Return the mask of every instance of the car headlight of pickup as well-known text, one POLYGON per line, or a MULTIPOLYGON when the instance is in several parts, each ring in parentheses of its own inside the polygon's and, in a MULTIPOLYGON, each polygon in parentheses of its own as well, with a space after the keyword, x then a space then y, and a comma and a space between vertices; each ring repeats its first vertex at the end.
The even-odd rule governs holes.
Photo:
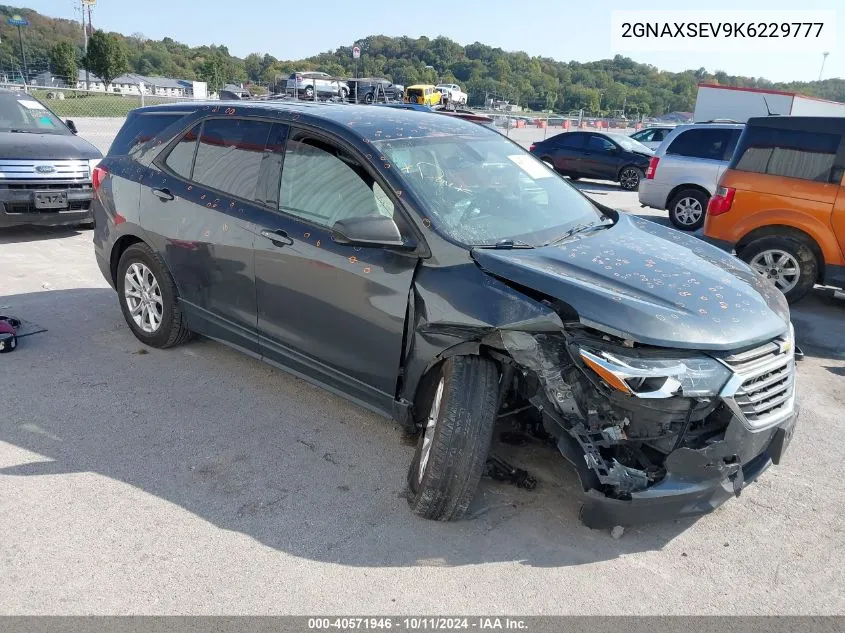
POLYGON ((596 374, 610 387, 628 395, 641 398, 704 397, 718 395, 731 376, 732 371, 714 358, 702 355, 674 358, 658 358, 628 355, 614 351, 579 348, 579 355, 586 366, 596 374))

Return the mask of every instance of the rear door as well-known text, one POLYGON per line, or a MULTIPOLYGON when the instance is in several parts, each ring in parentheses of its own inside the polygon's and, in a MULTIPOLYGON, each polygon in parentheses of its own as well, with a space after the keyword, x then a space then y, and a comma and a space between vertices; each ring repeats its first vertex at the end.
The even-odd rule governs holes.
POLYGON ((582 173, 581 168, 587 136, 585 133, 577 132, 566 132, 550 140, 549 155, 555 167, 560 173, 576 175, 582 173))
POLYGON ((725 128, 697 127, 683 131, 674 139, 666 150, 665 156, 669 159, 661 162, 657 170, 657 179, 673 186, 683 184, 698 184, 707 190, 713 196, 716 186, 730 159, 741 131, 737 128, 725 128))
POLYGON ((162 253, 176 281, 191 328, 213 337, 225 340, 254 353, 258 353, 255 280, 253 252, 254 226, 252 219, 266 203, 258 184, 265 169, 265 151, 272 124, 261 120, 229 117, 204 119, 178 138, 160 155, 146 175, 141 194, 141 218, 144 226, 154 236, 156 250, 162 253))
POLYGON ((362 248, 333 242, 331 227, 340 219, 376 214, 393 216, 404 235, 409 232, 395 199, 382 188, 377 178, 353 154, 327 138, 293 127, 284 151, 284 165, 277 191, 280 202, 277 211, 263 213, 255 253, 258 306, 258 326, 263 356, 388 414, 393 402, 401 354, 408 297, 418 259, 413 253, 378 247, 362 248))

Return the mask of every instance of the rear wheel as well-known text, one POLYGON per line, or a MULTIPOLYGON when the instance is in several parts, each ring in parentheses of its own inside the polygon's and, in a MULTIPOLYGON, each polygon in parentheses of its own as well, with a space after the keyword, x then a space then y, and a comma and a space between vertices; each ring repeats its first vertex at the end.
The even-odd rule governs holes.
POLYGON ((306 86, 305 90, 304 88, 304 93, 306 98, 312 99, 314 95, 314 88, 311 86, 306 86))
POLYGON ((374 96, 372 92, 370 92, 365 95, 365 103, 370 104, 371 104, 375 101, 374 96))
POLYGON ((738 253, 739 257, 758 272, 772 281, 785 296, 790 303, 796 302, 807 294, 813 287, 817 279, 819 262, 810 246, 801 240, 787 237, 771 236, 752 241, 738 253))
POLYGON ((122 255, 118 264, 116 283, 122 312, 127 323, 135 336, 142 342, 155 348, 165 348, 180 344, 189 338, 190 334, 178 301, 178 292, 171 276, 163 260, 144 243, 137 243, 127 248, 122 255))
POLYGON ((344 88, 340 88, 340 96, 342 101, 347 101, 348 99, 349 93, 348 89, 344 88))
POLYGON ((669 203, 669 218, 673 225, 680 230, 689 231, 694 231, 700 228, 704 223, 706 210, 709 199, 708 195, 698 189, 686 189, 676 194, 669 203))
POLYGON ((428 411, 408 475, 408 481, 411 493, 409 502, 415 514, 428 519, 448 521, 460 519, 469 506, 477 488, 489 452, 498 405, 498 386, 499 374, 496 364, 488 359, 475 356, 455 356, 444 361, 423 392, 424 406, 428 411))

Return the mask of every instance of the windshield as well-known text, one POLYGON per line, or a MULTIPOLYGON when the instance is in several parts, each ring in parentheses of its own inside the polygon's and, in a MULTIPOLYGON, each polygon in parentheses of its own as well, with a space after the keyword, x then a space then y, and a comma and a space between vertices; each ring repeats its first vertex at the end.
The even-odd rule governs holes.
POLYGON ((44 133, 61 134, 71 134, 67 127, 50 111, 41 103, 26 93, 16 94, 0 93, 0 132, 44 133))
POLYGON ((381 141, 373 144, 399 169, 406 184, 424 206, 436 230, 455 241, 468 246, 492 246, 505 240, 512 240, 533 246, 539 246, 552 241, 575 226, 600 220, 601 214, 592 203, 545 164, 501 135, 478 125, 476 134, 432 136, 381 141))
POLYGON ((626 136, 619 135, 612 138, 626 151, 628 151, 651 154, 652 150, 636 140, 626 136))

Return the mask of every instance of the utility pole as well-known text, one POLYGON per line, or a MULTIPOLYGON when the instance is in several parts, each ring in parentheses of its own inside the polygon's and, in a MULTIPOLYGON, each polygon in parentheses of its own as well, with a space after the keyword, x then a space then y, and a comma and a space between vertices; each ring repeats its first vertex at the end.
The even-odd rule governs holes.
POLYGON ((829 53, 830 52, 825 51, 824 53, 823 51, 823 58, 819 74, 819 76, 818 80, 821 81, 822 79, 822 75, 826 59, 828 57, 829 53))

